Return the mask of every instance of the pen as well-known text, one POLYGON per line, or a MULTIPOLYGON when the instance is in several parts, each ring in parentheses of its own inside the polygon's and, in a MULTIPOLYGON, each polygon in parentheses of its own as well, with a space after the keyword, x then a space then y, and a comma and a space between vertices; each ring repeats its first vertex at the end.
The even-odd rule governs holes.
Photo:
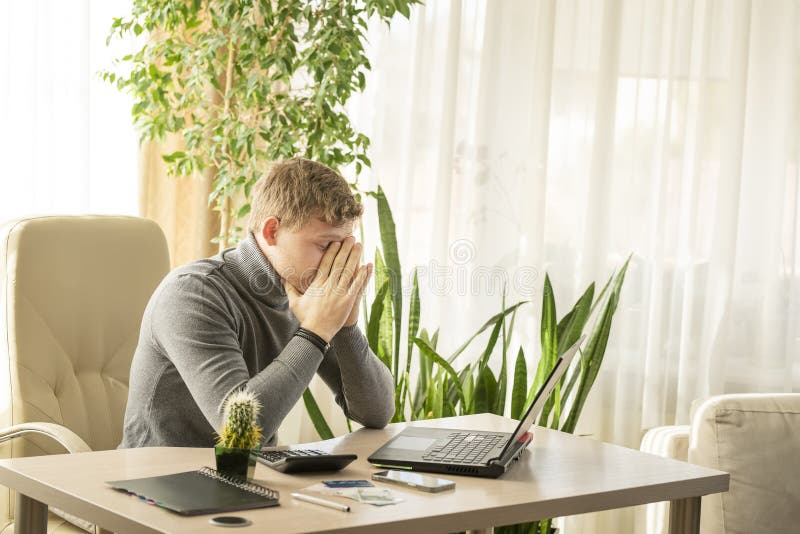
POLYGON ((309 496, 304 494, 296 493, 291 493, 291 496, 296 499, 307 502, 327 507, 346 512, 350 512, 350 506, 345 505, 315 497, 309 496))

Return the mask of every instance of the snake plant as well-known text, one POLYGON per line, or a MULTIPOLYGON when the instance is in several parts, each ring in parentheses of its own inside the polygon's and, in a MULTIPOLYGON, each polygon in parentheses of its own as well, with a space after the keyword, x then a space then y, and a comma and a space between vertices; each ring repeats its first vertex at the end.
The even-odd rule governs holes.
MULTIPOLYGON (((439 329, 431 333, 420 325, 421 308, 418 279, 415 271, 407 314, 403 313, 402 288, 400 284, 401 268, 392 213, 381 187, 375 192, 366 193, 377 201, 381 246, 375 253, 375 296, 370 306, 365 305, 366 335, 371 349, 391 371, 394 378, 396 411, 392 421, 396 422, 481 413, 492 413, 517 419, 525 412, 559 356, 585 333, 586 337, 579 356, 551 394, 537 420, 538 425, 573 433, 603 360, 630 257, 609 278, 598 294, 592 282, 567 312, 558 318, 550 275, 545 275, 541 301, 540 347, 538 351, 520 346, 514 358, 510 357, 511 341, 518 309, 529 302, 522 301, 506 306, 504 290, 500 311, 492 316, 471 336, 450 355, 444 356, 438 351, 439 329), (478 338, 488 332, 485 344, 479 351, 470 351, 477 355, 458 369, 456 364, 478 338), (533 380, 528 384, 528 354, 540 353, 533 380), (401 348, 400 335, 404 321, 408 331, 408 343, 401 348), (489 364, 498 351, 500 359, 497 375, 489 364), (416 358, 415 379, 412 380, 412 363, 416 358)), ((550 533, 551 520, 536 522, 495 528, 498 534, 521 533, 550 533)), ((309 391, 304 396, 309 413, 320 436, 325 439, 334 437, 309 391)))

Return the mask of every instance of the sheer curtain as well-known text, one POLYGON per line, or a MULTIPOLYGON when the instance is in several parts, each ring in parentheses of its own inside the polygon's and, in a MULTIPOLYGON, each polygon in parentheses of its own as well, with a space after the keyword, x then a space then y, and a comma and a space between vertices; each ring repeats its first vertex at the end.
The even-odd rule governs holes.
MULTIPOLYGON (((800 6, 797 1, 657 0, 434 1, 414 10, 410 22, 399 19, 370 33, 372 65, 366 91, 349 106, 357 123, 372 139, 372 171, 363 179, 366 187, 383 186, 393 206, 406 282, 417 265, 422 286, 422 326, 441 329, 440 343, 446 353, 455 348, 490 315, 499 311, 502 282, 508 282, 511 301, 532 299, 518 319, 514 343, 525 347, 531 363, 538 358, 538 322, 544 272, 552 277, 560 316, 592 280, 602 283, 629 254, 633 255, 603 367, 576 432, 636 449, 645 430, 655 425, 687 423, 691 401, 714 393, 755 391, 800 391, 799 174, 800 138, 800 6)), ((639 532, 632 509, 567 519, 565 532, 639 532)), ((367 225, 367 240, 376 243, 376 228, 367 225)))
POLYGON ((114 43, 107 49, 105 40, 112 17, 129 12, 130 0, 88 1, 28 0, 24 1, 0 0, 0 159, 2 166, 0 173, 0 220, 26 215, 49 213, 99 213, 138 214, 137 137, 131 124, 129 99, 98 78, 97 71, 110 66, 110 61, 132 48, 132 43, 114 43))

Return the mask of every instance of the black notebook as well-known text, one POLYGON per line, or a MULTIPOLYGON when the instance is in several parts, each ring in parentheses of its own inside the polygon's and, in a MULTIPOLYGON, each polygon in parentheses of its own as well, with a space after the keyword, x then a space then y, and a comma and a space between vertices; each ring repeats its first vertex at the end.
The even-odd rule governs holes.
POLYGON ((105 482, 112 488, 135 495, 151 504, 157 505, 183 515, 195 515, 228 512, 274 506, 279 505, 279 492, 234 476, 225 475, 209 467, 204 467, 199 470, 145 478, 105 482))

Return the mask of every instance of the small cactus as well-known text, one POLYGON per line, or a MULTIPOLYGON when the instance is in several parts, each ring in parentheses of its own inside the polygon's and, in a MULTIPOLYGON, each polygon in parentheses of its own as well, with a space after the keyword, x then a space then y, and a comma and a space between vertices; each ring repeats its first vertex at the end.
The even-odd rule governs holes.
POLYGON ((257 424, 257 419, 261 406, 257 398, 249 391, 243 389, 230 394, 224 404, 224 425, 219 435, 218 444, 224 447, 246 449, 253 449, 259 444, 262 438, 261 429, 257 424))

